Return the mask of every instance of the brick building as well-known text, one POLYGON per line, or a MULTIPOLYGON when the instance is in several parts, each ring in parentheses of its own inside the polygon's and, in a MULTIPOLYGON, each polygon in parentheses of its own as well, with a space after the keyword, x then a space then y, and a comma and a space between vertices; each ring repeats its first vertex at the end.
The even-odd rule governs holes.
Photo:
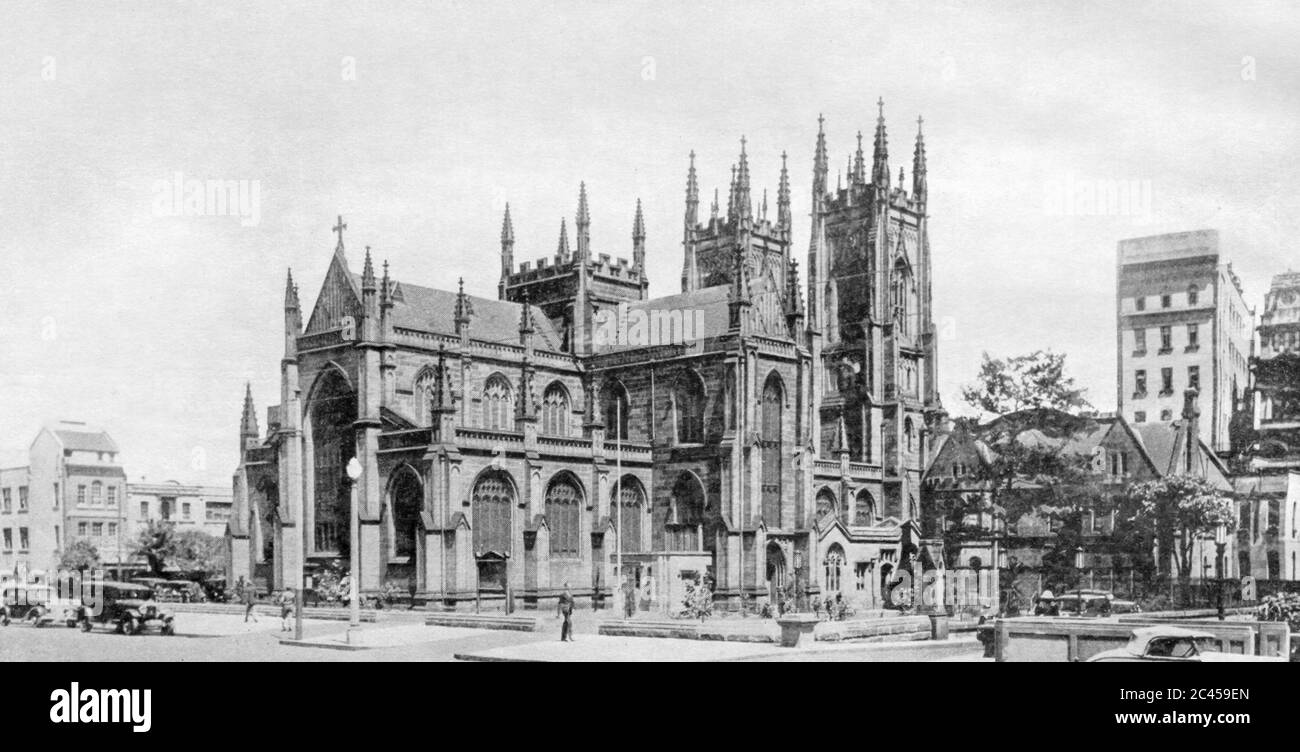
POLYGON ((287 279, 280 404, 269 409, 264 437, 249 394, 241 422, 242 461, 234 476, 234 508, 228 530, 232 578, 264 574, 273 588, 294 583, 302 572, 349 557, 349 503, 354 491, 359 511, 361 588, 415 585, 426 597, 453 605, 508 593, 526 606, 552 599, 566 581, 581 599, 611 589, 618 560, 664 610, 678 609, 684 582, 709 575, 720 599, 769 599, 789 585, 815 592, 838 592, 865 605, 882 605, 884 584, 919 559, 919 480, 940 408, 935 383, 924 145, 918 128, 910 187, 891 183, 882 103, 869 164, 860 141, 849 159, 848 181, 830 192, 825 132, 818 128, 806 305, 791 244, 793 217, 784 155, 774 218, 754 196, 745 141, 732 171, 726 207, 716 197, 704 218, 693 153, 687 174, 681 293, 650 299, 645 271, 647 240, 639 202, 633 220, 631 263, 591 249, 588 192, 580 187, 572 248, 564 221, 554 255, 517 265, 509 206, 502 223, 497 300, 416 285, 376 270, 367 247, 360 275, 349 269, 340 218, 335 251, 305 327, 296 284, 287 279), (353 489, 343 471, 354 455, 363 469, 353 489))

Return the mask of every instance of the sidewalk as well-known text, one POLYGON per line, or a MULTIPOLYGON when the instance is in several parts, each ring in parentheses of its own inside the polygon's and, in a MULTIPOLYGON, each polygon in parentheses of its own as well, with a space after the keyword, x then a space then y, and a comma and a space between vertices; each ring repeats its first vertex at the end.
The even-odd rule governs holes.
POLYGON ((944 641, 859 643, 825 643, 806 649, 782 648, 770 644, 653 637, 620 637, 579 635, 574 642, 544 641, 456 654, 458 660, 488 662, 701 662, 724 661, 821 661, 916 662, 971 660, 982 654, 982 647, 975 639, 963 638, 944 641))

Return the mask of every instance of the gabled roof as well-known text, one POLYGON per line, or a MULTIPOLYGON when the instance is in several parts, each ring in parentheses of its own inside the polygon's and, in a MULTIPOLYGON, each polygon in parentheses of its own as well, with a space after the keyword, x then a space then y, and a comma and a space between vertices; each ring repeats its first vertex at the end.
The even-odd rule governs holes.
MULTIPOLYGON (((402 294, 394 297, 394 323, 397 327, 442 334, 454 334, 454 320, 457 292, 424 287, 406 283, 397 283, 402 294)), ((519 326, 523 304, 468 295, 472 310, 469 327, 470 339, 507 344, 519 344, 519 326)), ((531 305, 535 334, 541 338, 540 349, 560 351, 563 339, 539 307, 531 305)), ((355 284, 360 285, 360 275, 353 274, 355 284)))
POLYGON ((118 446, 106 431, 88 428, 81 424, 59 423, 46 427, 61 444, 65 450, 101 452, 110 452, 115 453, 119 451, 118 446))

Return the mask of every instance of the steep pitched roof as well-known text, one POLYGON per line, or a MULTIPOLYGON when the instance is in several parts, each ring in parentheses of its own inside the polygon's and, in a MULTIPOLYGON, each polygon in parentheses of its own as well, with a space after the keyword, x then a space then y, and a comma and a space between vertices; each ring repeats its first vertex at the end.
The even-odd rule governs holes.
POLYGON ((67 427, 67 424, 58 424, 49 428, 66 450, 101 452, 119 452, 118 446, 106 432, 98 430, 79 430, 67 427))
MULTIPOLYGON (((399 296, 395 294, 393 313, 395 326, 404 328, 442 334, 453 334, 457 292, 424 287, 406 283, 398 283, 399 296)), ((509 344, 519 344, 519 324, 523 304, 468 295, 473 311, 469 327, 471 339, 509 344)), ((538 306, 530 305, 536 335, 541 337, 540 349, 560 351, 563 338, 538 306)), ((358 285, 361 276, 353 274, 358 285)))

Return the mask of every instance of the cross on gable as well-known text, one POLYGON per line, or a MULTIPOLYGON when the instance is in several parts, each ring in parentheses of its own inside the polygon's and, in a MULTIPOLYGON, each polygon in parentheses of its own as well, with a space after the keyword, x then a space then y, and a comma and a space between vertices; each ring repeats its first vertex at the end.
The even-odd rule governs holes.
POLYGON ((343 222, 341 215, 338 215, 337 224, 330 229, 338 234, 338 240, 336 248, 338 250, 343 250, 343 231, 347 229, 347 224, 343 222))

